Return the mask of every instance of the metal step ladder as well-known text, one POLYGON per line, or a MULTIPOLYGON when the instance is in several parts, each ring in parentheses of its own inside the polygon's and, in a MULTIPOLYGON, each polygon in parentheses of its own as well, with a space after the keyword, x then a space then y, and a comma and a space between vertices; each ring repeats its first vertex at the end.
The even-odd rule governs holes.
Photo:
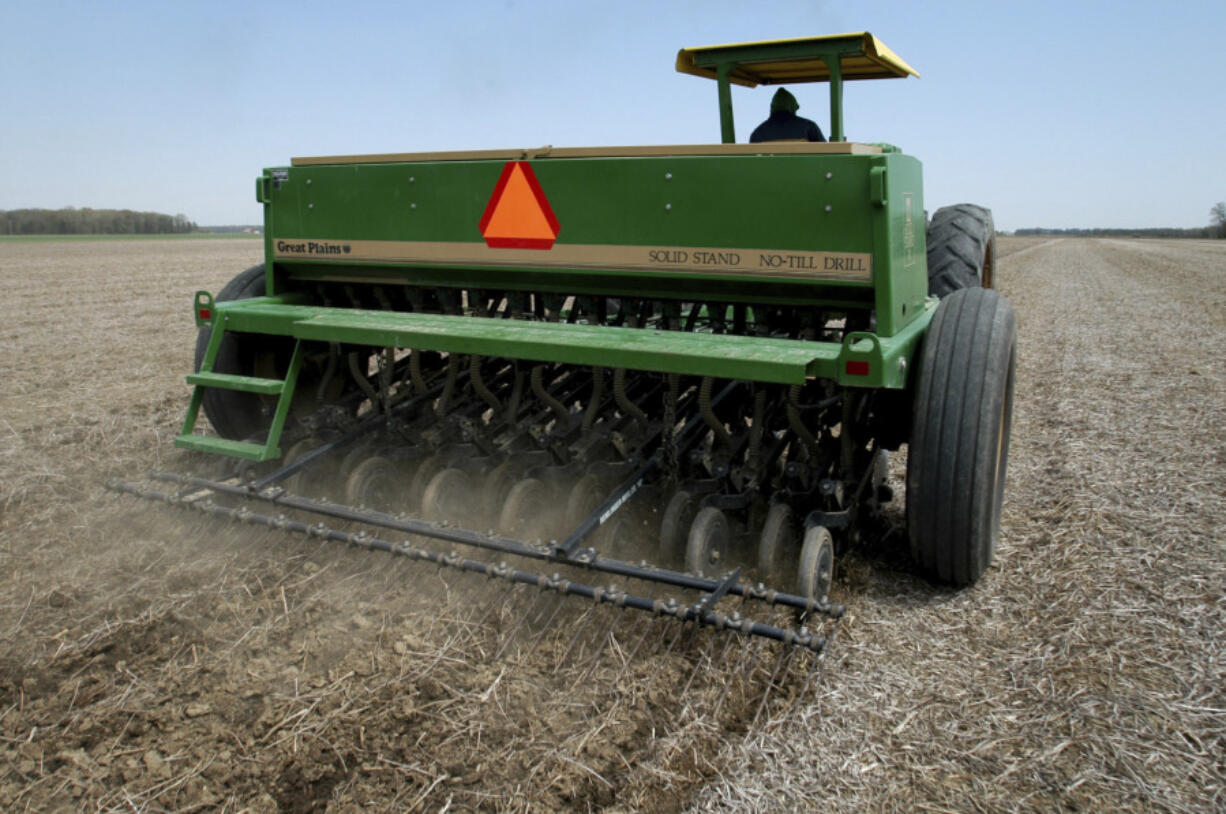
POLYGON ((212 368, 225 331, 219 323, 214 328, 199 372, 188 375, 186 379, 194 388, 181 433, 174 441, 175 447, 223 455, 256 462, 278 459, 282 453, 278 445, 293 398, 297 378, 302 362, 302 340, 296 341, 287 372, 283 380, 213 372, 212 368), (207 387, 278 397, 277 405, 265 441, 261 443, 194 434, 194 429, 207 387))

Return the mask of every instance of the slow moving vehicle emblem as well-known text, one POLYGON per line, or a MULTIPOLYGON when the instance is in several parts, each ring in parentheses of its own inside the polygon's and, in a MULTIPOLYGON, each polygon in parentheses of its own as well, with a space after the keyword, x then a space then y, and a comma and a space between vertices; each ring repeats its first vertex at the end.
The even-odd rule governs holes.
POLYGON ((489 248, 550 249, 558 236, 560 226, 540 185, 529 163, 525 161, 511 161, 506 163, 479 224, 479 229, 489 248))

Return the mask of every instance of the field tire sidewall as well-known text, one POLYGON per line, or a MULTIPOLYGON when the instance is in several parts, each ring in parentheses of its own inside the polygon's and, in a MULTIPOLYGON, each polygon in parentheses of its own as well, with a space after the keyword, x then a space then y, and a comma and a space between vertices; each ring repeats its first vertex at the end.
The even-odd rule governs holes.
POLYGON ((993 291, 973 287, 952 293, 937 309, 920 349, 906 487, 906 513, 912 556, 931 579, 957 586, 972 585, 990 565, 996 548, 1007 466, 1017 345, 1015 316, 1007 299, 993 291))
POLYGON ((934 213, 926 231, 929 295, 943 298, 957 290, 976 287, 993 288, 996 238, 992 214, 989 209, 972 204, 959 204, 939 209, 934 213))

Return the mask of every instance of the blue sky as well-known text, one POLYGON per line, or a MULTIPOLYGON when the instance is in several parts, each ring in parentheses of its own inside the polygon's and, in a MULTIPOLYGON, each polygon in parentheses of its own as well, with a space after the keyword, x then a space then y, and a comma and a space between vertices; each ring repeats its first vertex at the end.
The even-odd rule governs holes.
MULTIPOLYGON (((263 167, 286 164, 291 156, 447 149, 716 142, 719 138, 715 83, 674 72, 675 52, 683 46, 870 30, 918 70, 924 78, 848 84, 845 127, 851 140, 892 142, 924 161, 927 208, 965 201, 991 206, 999 228, 1097 226, 1202 226, 1213 203, 1226 199, 1226 97, 1221 40, 1226 27, 1226 1, 1155 2, 725 2, 524 2, 227 2, 76 2, 0 0, 0 208, 80 206, 182 212, 201 224, 258 223, 252 183, 263 167)), ((734 90, 739 140, 766 114, 772 88, 734 90)), ((806 114, 828 131, 826 85, 792 86, 806 114)))

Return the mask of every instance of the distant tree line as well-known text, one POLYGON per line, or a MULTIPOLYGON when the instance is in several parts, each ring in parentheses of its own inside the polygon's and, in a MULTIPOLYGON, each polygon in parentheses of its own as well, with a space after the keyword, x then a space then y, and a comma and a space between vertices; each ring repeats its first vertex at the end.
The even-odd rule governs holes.
POLYGON ((1137 228, 1131 229, 1109 228, 1074 228, 1068 229, 1030 228, 1018 229, 1013 234, 1019 236, 1078 236, 1101 237, 1164 238, 1226 238, 1226 202, 1217 202, 1210 210, 1210 226, 1195 228, 1137 228))
POLYGON ((0 235, 83 234, 179 234, 197 231, 197 225, 184 214, 169 215, 155 212, 139 212, 128 210, 98 209, 70 207, 56 210, 36 209, 0 210, 0 235))
POLYGON ((1216 236, 1220 238, 1226 238, 1226 202, 1217 202, 1210 210, 1210 218, 1213 225, 1212 229, 1216 232, 1216 236))
POLYGON ((263 227, 259 225, 250 225, 241 224, 237 225, 217 225, 201 227, 202 231, 218 234, 223 234, 261 232, 263 227))
POLYGON ((1064 229, 1042 228, 1026 228, 1014 230, 1013 234, 1017 236, 1078 236, 1101 237, 1152 238, 1212 238, 1222 236, 1218 227, 1209 226, 1197 228, 1179 228, 1169 227, 1147 228, 1075 228, 1064 229))

